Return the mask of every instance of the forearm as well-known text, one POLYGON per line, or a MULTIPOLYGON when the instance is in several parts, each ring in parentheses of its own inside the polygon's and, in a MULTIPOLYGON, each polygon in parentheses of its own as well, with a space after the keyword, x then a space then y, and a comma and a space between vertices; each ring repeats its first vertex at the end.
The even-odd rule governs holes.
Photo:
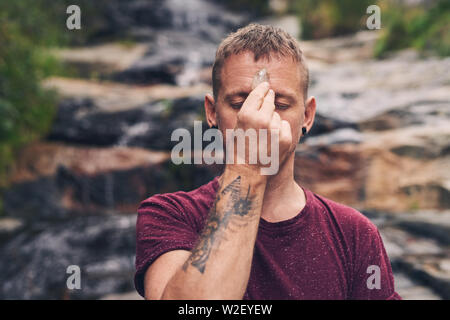
POLYGON ((207 221, 199 240, 185 264, 176 273, 168 283, 162 295, 162 299, 242 299, 248 282, 255 243, 266 183, 266 179, 262 176, 255 174, 240 174, 239 172, 225 169, 223 180, 217 193, 215 202, 211 210, 207 221))

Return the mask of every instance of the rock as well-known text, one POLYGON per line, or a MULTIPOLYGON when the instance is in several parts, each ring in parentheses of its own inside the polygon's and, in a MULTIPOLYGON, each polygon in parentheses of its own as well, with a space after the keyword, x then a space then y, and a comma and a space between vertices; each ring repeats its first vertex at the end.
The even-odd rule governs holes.
POLYGON ((312 127, 308 133, 307 137, 329 133, 335 130, 343 129, 347 128, 356 130, 359 127, 356 123, 345 121, 340 120, 324 115, 319 112, 317 112, 315 116, 314 123, 312 127))
POLYGON ((7 240, 22 230, 24 224, 23 221, 16 218, 11 218, 7 217, 5 218, 0 218, 0 246, 7 240))
POLYGON ((148 61, 144 59, 138 62, 126 70, 115 74, 112 78, 115 81, 136 84, 147 84, 166 83, 174 85, 176 84, 176 75, 182 72, 184 62, 181 58, 175 57, 171 59, 164 57, 166 61, 160 61, 152 58, 148 61))
POLYGON ((119 214, 128 213, 135 214, 138 204, 143 200, 153 194, 178 190, 180 186, 187 190, 197 187, 213 178, 217 173, 210 167, 199 165, 175 165, 171 162, 169 153, 147 151, 136 148, 110 148, 106 149, 87 147, 73 147, 57 144, 41 143, 29 147, 22 152, 21 161, 17 165, 10 179, 10 186, 3 194, 4 210, 7 216, 24 218, 28 223, 43 221, 71 219, 78 216, 119 214))
POLYGON ((330 145, 336 144, 353 143, 359 143, 363 141, 363 137, 361 133, 353 129, 349 128, 345 128, 343 129, 339 129, 335 130, 330 133, 324 134, 318 136, 308 137, 308 145, 314 146, 319 145, 325 146, 330 145))
MULTIPOLYGON (((300 24, 298 16, 294 15, 282 15, 278 16, 272 17, 270 16, 255 22, 264 25, 271 25, 282 29, 288 33, 296 39, 299 39, 301 35, 300 24)), ((272 2, 274 1, 269 1, 272 2)))
POLYGON ((392 110, 400 110, 400 115, 395 118, 400 118, 404 108, 406 113, 418 112, 419 116, 413 116, 413 119, 402 119, 403 126, 408 123, 414 124, 417 120, 422 122, 420 114, 428 114, 426 121, 431 119, 448 122, 448 108, 450 104, 449 87, 450 75, 443 70, 448 70, 450 66, 450 58, 431 58, 420 60, 416 58, 409 60, 394 57, 390 59, 378 61, 374 60, 345 62, 319 66, 312 65, 310 69, 311 77, 311 83, 310 94, 316 97, 318 112, 332 118, 351 122, 364 123, 370 119, 376 119, 386 112, 396 112, 392 110))
POLYGON ((184 87, 179 87, 168 85, 161 85, 137 86, 91 80, 84 80, 53 77, 43 82, 46 88, 57 90, 64 99, 68 99, 68 103, 78 104, 82 100, 90 100, 99 111, 110 112, 124 111, 136 108, 146 104, 160 100, 172 100, 194 96, 203 96, 206 92, 211 91, 211 87, 207 85, 200 85, 184 87))
POLYGON ((415 299, 419 298, 428 299, 448 299, 448 286, 450 279, 450 255, 448 237, 442 236, 448 232, 449 221, 447 212, 428 211, 419 213, 378 213, 378 217, 383 218, 381 224, 377 224, 381 234, 385 248, 390 259, 395 276, 395 283, 396 291, 405 299, 415 299))
POLYGON ((295 176, 301 184, 324 196, 351 206, 368 209, 395 212, 402 212, 427 208, 444 210, 449 208, 448 186, 450 167, 450 162, 447 153, 446 128, 435 127, 408 127, 404 129, 391 130, 380 133, 359 133, 350 129, 340 129, 328 134, 311 137, 297 146, 295 166, 295 176))
POLYGON ((236 14, 232 15, 221 7, 214 3, 204 0, 191 0, 187 3, 182 0, 153 0, 149 1, 135 0, 110 0, 106 1, 98 1, 92 5, 92 12, 87 12, 87 20, 96 27, 95 31, 90 40, 100 40, 112 35, 120 35, 124 38, 132 38, 141 40, 150 38, 153 32, 169 29, 180 29, 186 31, 196 32, 200 35, 203 34, 211 37, 218 31, 236 24, 239 20, 236 14))
MULTIPOLYGON (((183 86, 198 83, 201 79, 201 70, 205 67, 210 66, 214 60, 217 43, 229 32, 243 24, 248 19, 240 14, 231 14, 215 3, 203 0, 192 0, 188 3, 181 0, 170 0, 159 3, 157 8, 147 8, 152 12, 151 16, 164 17, 163 21, 157 18, 154 20, 165 23, 149 23, 147 19, 137 19, 137 23, 142 27, 146 27, 155 32, 151 32, 152 39, 149 43, 149 49, 145 55, 124 71, 116 73, 112 78, 116 81, 138 84, 161 83, 177 84, 183 86)), ((135 16, 133 3, 122 14, 128 18, 135 16)), ((148 10, 140 8, 139 16, 148 10)))
POLYGON ((394 220, 396 225, 417 235, 435 239, 444 245, 450 245, 450 211, 439 212, 427 211, 420 211, 414 213, 395 215, 394 220))
POLYGON ((113 148, 106 148, 86 147, 48 142, 35 142, 22 149, 19 154, 19 158, 11 172, 9 183, 15 184, 55 175, 61 168, 65 168, 70 171, 87 176, 94 176, 97 174, 104 174, 109 172, 134 169, 134 168, 161 164, 168 160, 169 156, 166 152, 151 151, 138 148, 117 147, 113 148))
POLYGON ((398 108, 392 109, 372 118, 366 120, 359 123, 359 128, 364 131, 373 131, 397 129, 412 126, 421 126, 429 124, 436 125, 445 125, 450 117, 449 101, 420 101, 398 108))
POLYGON ((450 208, 450 190, 448 181, 442 182, 437 181, 426 184, 415 184, 403 186, 401 189, 407 195, 415 200, 417 204, 417 207, 424 208, 436 207, 440 209, 446 209, 450 208))
MULTIPOLYGON (((59 106, 57 116, 48 139, 54 141, 102 146, 135 146, 161 150, 170 150, 179 141, 171 141, 172 132, 178 128, 186 128, 193 132, 194 120, 201 120, 203 109, 204 97, 197 96, 171 100, 162 100, 148 103, 136 108, 114 112, 102 111, 89 99, 73 99, 63 100, 59 106)), ((205 122, 202 129, 208 129, 205 122)))
POLYGON ((397 211, 403 211, 416 210, 421 208, 436 209, 448 209, 447 185, 450 178, 450 162, 447 154, 448 142, 448 127, 434 125, 436 126, 419 126, 383 131, 382 133, 370 134, 364 133, 365 141, 361 146, 361 151, 367 160, 366 183, 366 200, 365 204, 366 208, 376 208, 380 210, 397 211))
POLYGON ((171 32, 167 31, 158 33, 157 44, 142 57, 129 67, 122 71, 116 73, 111 77, 115 81, 134 84, 148 84, 161 83, 176 84, 184 86, 195 84, 200 82, 201 78, 201 72, 204 68, 212 65, 215 55, 216 43, 205 42, 204 38, 177 31, 171 32))
POLYGON ((434 254, 436 255, 443 254, 445 250, 436 240, 415 235, 401 229, 401 226, 394 222, 391 226, 382 227, 380 233, 382 237, 385 247, 390 259, 394 264, 398 259, 402 259, 406 256, 418 256, 430 254, 434 254))
POLYGON ((203 80, 202 71, 204 67, 210 66, 214 59, 216 47, 220 40, 230 32, 245 24, 249 21, 249 17, 241 13, 231 13, 224 9, 221 4, 205 0, 191 0, 187 2, 183 0, 153 0, 149 1, 135 0, 116 0, 106 1, 94 2, 84 15, 86 20, 91 27, 87 36, 89 42, 95 42, 95 46, 78 50, 60 52, 60 56, 64 58, 68 65, 77 67, 79 75, 85 77, 95 77, 128 83, 139 84, 152 84, 157 83, 176 84, 184 86, 197 83, 203 80), (124 52, 123 45, 104 45, 96 43, 106 39, 115 39, 120 37, 135 45, 128 45, 128 52, 124 52))
POLYGON ((402 212, 427 208, 445 210, 449 208, 448 197, 450 135, 448 129, 450 125, 450 115, 449 74, 450 58, 429 57, 424 59, 411 50, 402 51, 384 60, 372 60, 373 45, 377 37, 376 33, 365 32, 354 36, 300 43, 310 69, 311 81, 309 93, 317 99, 317 116, 309 136, 297 149, 297 157, 295 165, 295 175, 297 179, 317 193, 354 207, 395 212, 402 212))
POLYGON ((308 140, 297 149, 294 170, 294 175, 296 180, 306 187, 321 195, 346 204, 360 207, 365 199, 365 176, 365 159, 358 146, 354 144, 316 145, 310 146, 308 140))
POLYGON ((355 35, 332 38, 310 41, 301 41, 300 43, 303 53, 307 59, 307 61, 315 66, 325 66, 330 64, 341 63, 352 61, 365 61, 373 58, 373 52, 375 43, 379 35, 376 31, 364 31, 358 33, 355 35))
POLYGON ((432 290, 427 287, 420 284, 410 278, 403 273, 394 272, 395 286, 396 292, 401 296, 403 300, 440 300, 443 299, 432 290))
POLYGON ((127 68, 144 55, 148 48, 148 44, 138 43, 126 44, 117 42, 115 43, 109 43, 92 45, 85 47, 55 50, 54 54, 60 59, 69 70, 76 70, 76 75, 85 78, 100 77, 107 78, 111 73, 118 72, 127 68))
POLYGON ((450 263, 450 259, 447 253, 447 257, 429 255, 417 257, 415 256, 408 257, 397 263, 399 266, 406 273, 418 281, 429 286, 444 299, 450 299, 450 269, 448 266, 450 263))
POLYGON ((0 299, 97 299, 109 293, 119 293, 133 290, 134 259, 135 245, 135 216, 126 217, 108 216, 109 217, 84 217, 61 223, 43 224, 21 233, 0 249, 0 253, 4 262, 0 266, 0 299), (78 265, 81 272, 81 290, 71 290, 67 288, 66 282, 70 274, 66 274, 67 266, 78 265))

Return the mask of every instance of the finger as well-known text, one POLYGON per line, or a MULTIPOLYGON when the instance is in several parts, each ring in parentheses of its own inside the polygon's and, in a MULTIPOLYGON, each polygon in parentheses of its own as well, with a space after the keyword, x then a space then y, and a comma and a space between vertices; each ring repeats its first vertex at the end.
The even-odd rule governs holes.
POLYGON ((289 122, 285 120, 281 120, 280 138, 280 142, 292 143, 292 137, 291 128, 289 122))
POLYGON ((269 89, 269 84, 268 82, 264 82, 260 84, 253 90, 252 90, 244 102, 242 108, 241 106, 241 111, 246 112, 253 112, 258 110, 263 102, 264 99, 269 89))
POLYGON ((281 129, 281 119, 278 113, 276 112, 274 112, 271 119, 270 124, 270 129, 281 129))
MULTIPOLYGON (((280 138, 281 124, 281 119, 278 113, 276 112, 274 112, 272 118, 270 122, 270 127, 269 125, 270 131, 270 138, 272 142, 272 139, 276 139, 276 142, 279 147, 280 138)), ((271 141, 271 145, 272 147, 272 143, 271 141)))
POLYGON ((274 113, 275 107, 275 103, 274 105, 275 99, 275 94, 273 90, 271 88, 264 99, 260 109, 261 114, 266 117, 270 119, 271 119, 274 113))

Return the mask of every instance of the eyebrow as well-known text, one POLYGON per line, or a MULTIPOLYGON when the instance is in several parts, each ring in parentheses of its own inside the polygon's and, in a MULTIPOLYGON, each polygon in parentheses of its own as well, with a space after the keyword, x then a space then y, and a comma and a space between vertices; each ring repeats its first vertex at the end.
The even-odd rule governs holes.
MULTIPOLYGON (((249 94, 251 92, 247 91, 241 91, 232 92, 228 94, 226 94, 224 99, 226 102, 230 102, 234 97, 239 97, 246 98, 249 94)), ((275 99, 280 98, 286 99, 291 104, 293 104, 297 102, 297 99, 293 96, 287 93, 281 92, 280 93, 276 92, 276 96, 275 99)))

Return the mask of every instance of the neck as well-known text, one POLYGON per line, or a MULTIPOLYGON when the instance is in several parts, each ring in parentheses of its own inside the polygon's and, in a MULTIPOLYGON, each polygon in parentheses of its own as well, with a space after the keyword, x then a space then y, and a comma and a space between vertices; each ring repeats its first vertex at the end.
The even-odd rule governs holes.
POLYGON ((268 178, 264 198, 263 207, 261 217, 270 222, 277 222, 289 219, 297 215, 306 204, 306 200, 303 189, 297 184, 294 178, 294 166, 295 154, 293 153, 280 167, 279 173, 268 178))
POLYGON ((269 177, 267 181, 265 197, 279 195, 284 191, 289 190, 292 186, 293 183, 296 184, 294 178, 293 170, 294 168, 294 156, 287 158, 284 163, 282 163, 277 174, 269 177))

